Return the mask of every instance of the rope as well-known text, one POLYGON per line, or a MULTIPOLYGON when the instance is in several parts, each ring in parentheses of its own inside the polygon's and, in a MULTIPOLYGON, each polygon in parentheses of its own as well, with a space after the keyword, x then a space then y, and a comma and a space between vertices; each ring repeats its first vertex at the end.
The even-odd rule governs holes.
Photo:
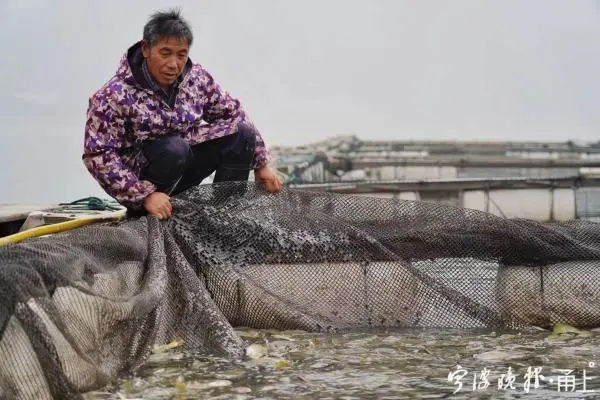
POLYGON ((101 199, 97 197, 87 197, 85 198, 79 199, 69 203, 59 203, 59 206, 69 206, 66 208, 70 208, 80 210, 108 211, 106 210, 117 211, 123 209, 118 203, 106 200, 101 199))

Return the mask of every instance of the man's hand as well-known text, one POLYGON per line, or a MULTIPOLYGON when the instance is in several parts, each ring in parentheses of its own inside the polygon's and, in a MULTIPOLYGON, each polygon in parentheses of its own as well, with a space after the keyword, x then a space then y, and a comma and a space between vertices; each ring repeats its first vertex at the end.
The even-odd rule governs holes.
POLYGON ((164 193, 160 192, 154 192, 147 196, 144 200, 144 207, 147 212, 151 215, 155 216, 159 219, 165 219, 170 217, 172 213, 172 207, 169 196, 164 193))
POLYGON ((272 193, 276 193, 281 191, 283 185, 273 170, 267 166, 265 166, 255 169, 254 174, 256 182, 264 186, 266 190, 272 193))

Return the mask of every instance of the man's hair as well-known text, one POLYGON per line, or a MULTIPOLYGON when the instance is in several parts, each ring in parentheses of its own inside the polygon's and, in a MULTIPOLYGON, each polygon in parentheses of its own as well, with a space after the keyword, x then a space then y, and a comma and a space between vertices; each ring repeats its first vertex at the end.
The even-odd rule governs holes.
POLYGON ((186 20, 181 15, 180 9, 171 9, 166 11, 159 11, 152 14, 143 29, 143 40, 149 43, 150 47, 154 45, 164 38, 175 38, 181 40, 186 40, 191 47, 193 39, 192 29, 186 20))

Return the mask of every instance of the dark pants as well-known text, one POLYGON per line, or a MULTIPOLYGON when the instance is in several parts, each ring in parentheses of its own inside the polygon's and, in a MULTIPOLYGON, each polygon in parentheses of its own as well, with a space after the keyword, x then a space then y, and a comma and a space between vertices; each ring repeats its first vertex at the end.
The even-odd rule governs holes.
POLYGON ((245 124, 240 124, 236 133, 220 138, 214 139, 192 146, 179 136, 172 136, 146 141, 141 144, 141 150, 149 163, 142 172, 141 178, 155 184, 159 191, 170 195, 174 195, 199 184, 215 171, 214 182, 237 181, 248 181, 255 150, 255 134, 254 129, 245 124))

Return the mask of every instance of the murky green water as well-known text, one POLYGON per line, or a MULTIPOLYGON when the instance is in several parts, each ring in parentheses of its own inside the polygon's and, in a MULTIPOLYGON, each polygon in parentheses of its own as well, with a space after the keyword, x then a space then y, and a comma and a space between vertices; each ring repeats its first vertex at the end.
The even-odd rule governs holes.
POLYGON ((333 335, 319 335, 303 332, 266 332, 240 329, 241 335, 254 345, 250 351, 251 359, 241 362, 187 355, 175 349, 153 355, 137 376, 120 384, 119 388, 87 394, 89 399, 345 399, 431 399, 452 398, 503 399, 520 398, 527 399, 600 398, 600 332, 590 332, 589 336, 567 334, 548 338, 551 332, 535 330, 520 333, 516 332, 414 330, 373 333, 360 333, 333 335), (448 380, 449 373, 457 371, 457 365, 465 372, 460 390, 457 384, 448 380), (537 388, 534 377, 536 367, 541 367, 537 388), (531 372, 529 391, 525 385, 528 368, 531 372), (485 367, 488 371, 487 382, 480 379, 485 367), (503 388, 497 387, 499 378, 503 388), (579 392, 585 388, 589 393, 579 392))

